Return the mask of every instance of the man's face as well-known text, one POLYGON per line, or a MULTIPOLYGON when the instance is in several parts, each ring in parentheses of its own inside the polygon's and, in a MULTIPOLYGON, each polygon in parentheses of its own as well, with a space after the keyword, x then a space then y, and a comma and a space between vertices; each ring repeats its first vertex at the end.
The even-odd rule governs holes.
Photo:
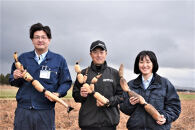
POLYGON ((104 63, 106 59, 107 53, 107 51, 106 51, 101 48, 97 48, 99 47, 95 48, 91 53, 90 51, 90 55, 94 64, 96 65, 100 65, 104 63))
POLYGON ((34 32, 34 36, 33 37, 32 42, 34 46, 36 51, 40 52, 44 52, 43 53, 47 51, 48 49, 48 47, 50 43, 50 38, 49 40, 46 34, 43 30, 39 31, 34 32))

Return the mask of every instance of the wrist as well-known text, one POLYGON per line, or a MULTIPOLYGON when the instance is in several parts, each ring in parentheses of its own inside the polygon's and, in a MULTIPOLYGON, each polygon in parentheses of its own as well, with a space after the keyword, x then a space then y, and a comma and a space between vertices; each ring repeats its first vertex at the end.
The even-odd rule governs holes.
POLYGON ((144 107, 149 103, 145 102, 145 103, 141 105, 144 107))
POLYGON ((91 95, 93 96, 95 93, 95 91, 92 91, 91 95))
POLYGON ((42 92, 44 95, 46 91, 45 87, 42 92))

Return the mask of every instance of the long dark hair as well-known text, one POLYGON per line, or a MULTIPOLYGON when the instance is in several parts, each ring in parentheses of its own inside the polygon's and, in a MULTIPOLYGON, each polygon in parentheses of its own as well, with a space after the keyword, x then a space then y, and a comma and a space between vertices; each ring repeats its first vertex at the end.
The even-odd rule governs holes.
POLYGON ((154 52, 150 51, 144 51, 146 50, 142 51, 137 55, 137 56, 135 60, 134 67, 134 73, 139 74, 142 72, 139 70, 139 64, 140 58, 142 61, 144 57, 148 56, 153 64, 153 67, 152 72, 155 73, 156 73, 159 67, 158 65, 157 58, 154 52))

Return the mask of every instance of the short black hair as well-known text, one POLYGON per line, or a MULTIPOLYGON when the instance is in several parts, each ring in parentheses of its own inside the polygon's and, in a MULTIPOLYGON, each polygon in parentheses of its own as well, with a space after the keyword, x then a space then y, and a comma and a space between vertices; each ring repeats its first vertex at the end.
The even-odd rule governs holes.
POLYGON ((139 74, 142 72, 139 70, 139 62, 140 58, 142 61, 144 57, 147 56, 148 56, 153 64, 153 67, 152 72, 155 73, 156 73, 159 67, 158 64, 157 58, 154 52, 150 51, 144 51, 146 50, 142 51, 137 55, 137 56, 135 60, 134 67, 134 73, 139 74))
POLYGON ((44 26, 40 23, 35 23, 37 24, 33 24, 30 29, 30 39, 33 39, 35 31, 36 32, 37 31, 41 31, 41 30, 45 32, 48 38, 51 39, 52 38, 51 34, 51 30, 50 30, 49 26, 44 26))

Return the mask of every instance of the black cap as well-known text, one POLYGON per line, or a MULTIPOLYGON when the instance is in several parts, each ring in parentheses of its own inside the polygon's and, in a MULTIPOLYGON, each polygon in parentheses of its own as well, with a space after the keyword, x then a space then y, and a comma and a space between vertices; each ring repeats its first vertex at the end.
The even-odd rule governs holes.
POLYGON ((98 47, 102 48, 102 49, 107 51, 107 49, 105 43, 103 41, 97 40, 98 41, 94 41, 91 45, 90 48, 90 52, 94 50, 94 49, 98 47))

